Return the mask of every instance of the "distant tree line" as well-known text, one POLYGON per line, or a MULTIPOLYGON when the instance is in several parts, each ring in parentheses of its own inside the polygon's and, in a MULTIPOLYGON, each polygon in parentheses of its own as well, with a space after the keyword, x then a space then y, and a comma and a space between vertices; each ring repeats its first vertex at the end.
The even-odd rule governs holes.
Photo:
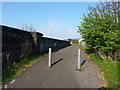
POLYGON ((98 53, 99 52, 108 57, 112 58, 114 60, 120 60, 120 20, 120 6, 119 8, 120 2, 100 2, 95 6, 94 7, 92 6, 88 7, 89 13, 85 15, 85 14, 83 15, 81 24, 78 27, 78 31, 84 40, 87 44, 88 48, 87 48, 89 51, 98 53))
POLYGON ((78 46, 78 39, 73 39, 71 40, 72 44, 77 44, 78 46))

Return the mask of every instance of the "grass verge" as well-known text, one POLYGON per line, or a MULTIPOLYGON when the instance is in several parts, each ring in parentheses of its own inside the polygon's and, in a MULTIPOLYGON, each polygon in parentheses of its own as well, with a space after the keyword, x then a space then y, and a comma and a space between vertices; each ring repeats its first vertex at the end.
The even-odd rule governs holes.
POLYGON ((94 62, 99 68, 103 74, 104 77, 107 82, 107 87, 110 88, 120 88, 119 75, 119 70, 118 72, 119 68, 118 70, 119 64, 120 63, 109 59, 103 59, 99 56, 97 54, 93 53, 94 54, 89 54, 91 58, 92 62, 93 60, 94 62))
POLYGON ((5 68, 3 71, 2 79, 2 83, 3 85, 7 82, 11 80, 20 75, 21 75, 21 74, 25 69, 34 64, 38 61, 39 61, 42 55, 36 54, 38 55, 33 54, 35 55, 30 55, 21 59, 20 58, 20 62, 17 62, 9 66, 9 68, 5 68))
MULTIPOLYGON (((5 68, 2 73, 2 83, 3 85, 9 81, 12 80, 18 76, 21 75, 22 72, 27 68, 34 64, 40 60, 42 56, 47 55, 47 51, 46 53, 40 54, 32 54, 21 59, 20 58, 20 62, 17 62, 9 66, 9 68, 5 68)), ((65 46, 63 47, 54 48, 53 47, 52 52, 54 52, 60 49, 65 48, 65 46)))
MULTIPOLYGON (((89 55, 92 61, 96 64, 99 69, 100 69, 101 73, 103 73, 103 78, 105 78, 107 86, 107 88, 114 88, 116 89, 115 90, 119 90, 116 88, 120 88, 120 80, 119 76, 120 78, 119 73, 120 75, 119 70, 120 62, 114 61, 109 59, 105 59, 101 58, 98 54, 94 53, 90 53, 86 55, 89 55)), ((85 46, 84 48, 81 44, 80 47, 80 48, 84 50, 85 52, 85 46)), ((114 90, 114 89, 111 89, 113 90, 114 90)))

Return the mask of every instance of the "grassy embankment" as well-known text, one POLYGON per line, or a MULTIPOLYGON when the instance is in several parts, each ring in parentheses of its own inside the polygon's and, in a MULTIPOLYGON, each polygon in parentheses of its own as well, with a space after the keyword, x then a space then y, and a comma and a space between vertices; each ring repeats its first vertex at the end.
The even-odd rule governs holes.
POLYGON ((104 85, 108 88, 115 88, 115 90, 117 90, 117 88, 120 88, 120 75, 119 77, 120 73, 119 71, 120 63, 120 62, 111 60, 109 59, 103 58, 97 54, 95 53, 87 53, 86 50, 86 48, 84 46, 80 45, 80 48, 85 51, 87 54, 87 55, 89 55, 91 59, 97 66, 100 70, 103 77, 104 79, 105 77, 106 85, 104 85))

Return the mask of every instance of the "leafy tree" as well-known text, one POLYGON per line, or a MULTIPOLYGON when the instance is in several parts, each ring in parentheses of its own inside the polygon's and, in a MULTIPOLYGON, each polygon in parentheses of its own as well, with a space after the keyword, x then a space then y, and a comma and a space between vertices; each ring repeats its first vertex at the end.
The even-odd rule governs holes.
POLYGON ((107 56, 111 56, 113 60, 114 58, 115 60, 115 54, 118 49, 120 49, 120 25, 119 27, 120 22, 118 21, 119 19, 119 12, 118 8, 119 6, 118 2, 99 2, 95 7, 91 7, 91 6, 87 9, 89 9, 89 13, 87 15, 83 15, 83 21, 82 21, 80 26, 78 26, 78 33, 80 33, 84 39, 84 40, 89 46, 89 47, 93 48, 94 51, 98 53, 98 51, 104 52, 103 53, 107 56))

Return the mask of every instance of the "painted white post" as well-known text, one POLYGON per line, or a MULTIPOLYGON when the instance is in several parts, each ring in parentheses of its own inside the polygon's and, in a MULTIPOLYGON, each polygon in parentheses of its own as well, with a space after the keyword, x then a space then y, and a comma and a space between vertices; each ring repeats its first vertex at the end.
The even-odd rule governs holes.
POLYGON ((76 69, 80 70, 80 63, 81 65, 80 60, 80 49, 78 49, 78 68, 76 69))
POLYGON ((48 67, 51 67, 52 60, 52 56, 51 53, 52 49, 50 47, 49 49, 49 58, 48 63, 48 67))

